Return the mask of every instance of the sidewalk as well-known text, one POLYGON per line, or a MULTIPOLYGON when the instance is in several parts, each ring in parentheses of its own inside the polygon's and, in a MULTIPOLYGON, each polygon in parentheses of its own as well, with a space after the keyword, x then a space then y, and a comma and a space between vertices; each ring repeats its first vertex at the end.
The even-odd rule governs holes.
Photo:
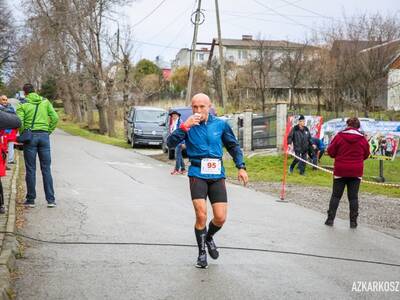
MULTIPOLYGON (((17 251, 17 242, 15 236, 0 233, 0 300, 5 300, 12 299, 11 278, 11 274, 14 270, 17 251)), ((7 176, 3 177, 2 181, 4 193, 4 198, 6 209, 6 214, 0 216, 0 231, 14 232, 15 228, 16 214, 16 199, 17 181, 19 166, 19 156, 16 154, 16 164, 11 165, 12 170, 7 171, 7 176)))

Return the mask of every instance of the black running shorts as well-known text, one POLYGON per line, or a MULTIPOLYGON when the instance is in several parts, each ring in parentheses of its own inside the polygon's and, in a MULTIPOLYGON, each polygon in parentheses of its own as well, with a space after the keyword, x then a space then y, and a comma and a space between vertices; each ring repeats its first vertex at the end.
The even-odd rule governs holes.
POLYGON ((227 203, 227 195, 225 183, 225 178, 217 179, 203 179, 195 177, 189 177, 190 185, 191 196, 192 200, 197 199, 207 199, 207 195, 212 205, 213 203, 227 203))

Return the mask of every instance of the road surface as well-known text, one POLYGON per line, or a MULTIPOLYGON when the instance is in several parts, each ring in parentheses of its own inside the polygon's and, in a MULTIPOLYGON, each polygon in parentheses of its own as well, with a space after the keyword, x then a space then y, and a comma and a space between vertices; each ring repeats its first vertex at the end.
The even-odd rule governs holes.
MULTIPOLYGON (((221 249, 218 261, 209 260, 209 267, 206 271, 194 268, 198 249, 151 246, 81 245, 53 245, 28 242, 25 258, 17 261, 20 277, 16 283, 17 299, 281 299, 363 299, 368 298, 399 299, 400 292, 353 292, 354 282, 400 281, 400 268, 362 263, 271 253, 264 253, 221 249)), ((170 166, 133 151, 93 142, 58 131, 52 136, 53 172, 58 207, 54 209, 46 208, 39 174, 37 207, 26 211, 27 223, 22 233, 49 240, 196 244, 193 229, 194 215, 190 198, 187 177, 169 175, 170 166)), ((333 228, 324 226, 325 215, 288 203, 278 203, 275 197, 234 185, 227 184, 230 206, 227 224, 215 237, 217 245, 303 252, 307 253, 400 263, 400 240, 359 225, 357 230, 348 229, 348 221, 338 220, 333 228)))

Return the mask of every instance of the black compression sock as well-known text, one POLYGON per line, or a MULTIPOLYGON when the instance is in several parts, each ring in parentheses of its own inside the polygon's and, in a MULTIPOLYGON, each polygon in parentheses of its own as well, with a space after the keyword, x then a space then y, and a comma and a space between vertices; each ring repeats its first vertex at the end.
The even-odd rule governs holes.
POLYGON ((215 234, 223 227, 220 227, 216 225, 211 221, 210 220, 209 227, 206 238, 207 240, 211 240, 214 235, 215 234))
POLYGON ((195 228, 195 233, 198 246, 199 250, 199 254, 204 253, 205 251, 205 242, 207 231, 205 226, 204 228, 199 230, 200 229, 195 228))

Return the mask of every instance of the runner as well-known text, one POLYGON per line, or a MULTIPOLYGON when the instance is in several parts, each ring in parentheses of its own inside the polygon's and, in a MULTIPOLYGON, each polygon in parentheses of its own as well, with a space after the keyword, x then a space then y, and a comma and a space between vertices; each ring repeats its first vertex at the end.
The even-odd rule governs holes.
POLYGON ((181 126, 170 135, 167 141, 168 147, 175 147, 185 140, 187 153, 191 164, 188 173, 192 200, 196 216, 195 229, 195 233, 199 251, 196 267, 201 268, 208 268, 206 249, 206 245, 211 258, 216 259, 219 257, 219 252, 212 237, 221 229, 226 219, 227 211, 227 196, 225 184, 225 173, 222 159, 224 145, 232 157, 238 170, 238 180, 246 185, 248 181, 248 177, 243 159, 243 154, 240 148, 239 144, 230 127, 226 122, 210 114, 211 102, 208 96, 204 94, 197 94, 192 99, 192 108, 194 115, 190 116, 181 126), (210 221, 207 232, 207 205, 206 203, 207 195, 212 205, 213 219, 210 221))

